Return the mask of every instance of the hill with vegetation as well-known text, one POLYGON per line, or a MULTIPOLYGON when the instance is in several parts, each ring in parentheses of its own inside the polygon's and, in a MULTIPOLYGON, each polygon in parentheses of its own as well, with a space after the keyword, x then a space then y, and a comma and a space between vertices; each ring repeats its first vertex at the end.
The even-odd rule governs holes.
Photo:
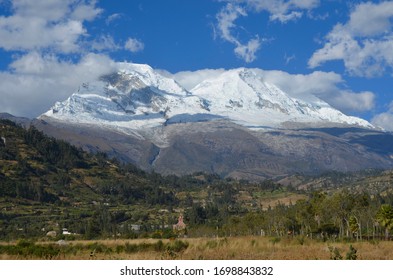
POLYGON ((25 128, 8 120, 0 120, 0 240, 15 240, 23 238, 32 238, 42 240, 152 237, 161 238, 186 235, 190 237, 211 236, 261 235, 280 237, 290 235, 324 238, 368 238, 388 235, 393 226, 393 196, 392 192, 393 172, 372 170, 355 173, 331 173, 318 177, 292 176, 277 182, 269 180, 258 182, 221 178, 217 175, 200 173, 179 177, 174 175, 164 176, 153 172, 147 173, 130 164, 124 164, 101 153, 90 154, 63 141, 48 137, 34 127, 25 128), (185 230, 177 231, 172 228, 180 215, 184 215, 185 230))

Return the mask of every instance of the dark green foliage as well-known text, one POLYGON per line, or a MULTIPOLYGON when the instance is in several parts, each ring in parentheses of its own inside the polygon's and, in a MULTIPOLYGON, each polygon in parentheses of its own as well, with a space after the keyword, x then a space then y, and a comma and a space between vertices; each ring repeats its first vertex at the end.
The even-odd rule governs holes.
MULTIPOLYGON (((46 232, 55 230, 58 234, 57 238, 80 239, 152 237, 161 239, 176 237, 171 226, 176 223, 180 210, 187 225, 187 236, 214 236, 265 235, 273 237, 272 242, 278 242, 285 237, 296 237, 299 243, 304 244, 306 238, 315 238, 326 241, 363 239, 383 235, 384 230, 387 238, 391 229, 393 196, 391 179, 383 181, 386 186, 383 195, 378 191, 373 192, 339 186, 329 189, 296 190, 294 186, 286 187, 271 180, 256 183, 228 178, 223 179, 216 174, 198 173, 180 177, 174 175, 164 176, 154 172, 150 173, 140 170, 133 165, 120 163, 103 153, 88 154, 62 141, 47 137, 32 126, 27 130, 10 122, 0 120, 0 134, 7 138, 7 145, 0 141, 0 232, 0 239, 5 240, 36 237, 45 238, 46 232), (301 194, 303 199, 292 202, 263 205, 259 201, 276 196, 285 198, 286 194, 301 194), (76 235, 61 235, 62 228, 66 228, 76 235), (375 225, 375 219, 380 223, 375 225)), ((341 173, 327 175, 331 182, 348 183, 352 177, 341 173)), ((130 245, 117 250, 143 250, 130 245)), ((175 248, 170 248, 173 254, 177 253, 175 248)))
POLYGON ((186 214, 186 220, 192 225, 197 225, 204 224, 206 221, 207 215, 206 217, 206 212, 205 208, 200 205, 193 205, 193 206, 186 214))
POLYGON ((64 141, 51 138, 45 136, 42 132, 38 131, 35 127, 31 126, 25 133, 24 138, 26 144, 34 146, 38 150, 39 154, 43 159, 46 163, 55 165, 60 168, 68 169, 76 167, 87 167, 85 163, 81 160, 83 159, 82 152, 73 146, 64 141))
POLYGON ((377 220, 385 229, 385 239, 388 239, 389 237, 389 232, 393 227, 393 208, 391 205, 387 204, 382 204, 376 215, 377 220))
POLYGON ((349 248, 349 250, 346 255, 346 258, 344 259, 349 260, 357 260, 357 249, 355 249, 352 245, 352 243, 349 248))

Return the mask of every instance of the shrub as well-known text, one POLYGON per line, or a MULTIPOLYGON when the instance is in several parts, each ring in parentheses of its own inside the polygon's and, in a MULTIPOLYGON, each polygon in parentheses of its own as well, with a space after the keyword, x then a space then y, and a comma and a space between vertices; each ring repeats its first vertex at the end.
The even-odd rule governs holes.
POLYGON ((124 252, 125 248, 125 246, 121 245, 117 245, 116 248, 116 253, 118 254, 124 252))
POLYGON ((349 260, 357 260, 357 249, 356 249, 351 245, 350 244, 349 250, 346 255, 346 258, 344 259, 349 260))

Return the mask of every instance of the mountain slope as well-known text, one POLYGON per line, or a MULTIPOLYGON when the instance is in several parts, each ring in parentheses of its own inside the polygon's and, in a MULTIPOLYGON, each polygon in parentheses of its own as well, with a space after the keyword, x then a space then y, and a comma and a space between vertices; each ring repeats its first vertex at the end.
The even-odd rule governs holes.
POLYGON ((317 97, 310 96, 307 101, 294 98, 273 85, 265 82, 258 69, 241 68, 225 71, 219 75, 207 79, 188 91, 172 79, 165 77, 147 65, 119 63, 119 70, 83 85, 65 101, 56 103, 51 109, 33 123, 36 127, 57 138, 64 139, 89 151, 103 151, 124 161, 133 163, 146 170, 154 170, 162 173, 180 175, 200 171, 213 172, 225 176, 259 179, 297 173, 315 174, 330 170, 353 171, 368 168, 388 169, 393 166, 393 152, 387 143, 393 142, 393 135, 377 130, 365 120, 345 115, 317 97))

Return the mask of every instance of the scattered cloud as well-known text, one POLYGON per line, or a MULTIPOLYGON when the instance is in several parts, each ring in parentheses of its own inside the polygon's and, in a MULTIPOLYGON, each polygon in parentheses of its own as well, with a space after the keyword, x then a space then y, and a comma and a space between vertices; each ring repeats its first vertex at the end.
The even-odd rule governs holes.
POLYGON ((122 18, 123 16, 124 15, 120 13, 116 13, 114 14, 113 14, 108 17, 107 18, 105 21, 106 25, 110 25, 113 22, 117 20, 122 18))
POLYGON ((296 57, 293 53, 293 55, 289 55, 285 54, 284 56, 285 64, 288 65, 291 61, 296 59, 296 57))
POLYGON ((271 21, 279 21, 285 23, 289 21, 298 19, 303 16, 303 11, 310 11, 315 8, 319 6, 320 2, 319 0, 227 0, 224 2, 234 3, 240 5, 245 5, 249 10, 259 12, 265 11, 269 13, 271 21))
POLYGON ((144 43, 141 41, 137 39, 133 38, 129 38, 126 42, 124 48, 129 51, 135 53, 143 50, 144 48, 144 43))
POLYGON ((114 51, 122 48, 117 44, 116 43, 112 36, 108 35, 101 35, 99 38, 93 41, 91 46, 93 50, 102 51, 114 51))
POLYGON ((232 31, 236 26, 234 22, 241 16, 247 16, 245 9, 235 5, 228 3, 216 16, 218 23, 218 29, 220 37, 236 46, 234 50, 235 54, 246 62, 249 63, 256 59, 256 52, 260 49, 261 41, 258 36, 250 40, 245 44, 241 43, 233 34, 232 36, 232 31))
POLYGON ((314 68, 319 66, 328 61, 335 60, 343 60, 345 66, 348 72, 355 76, 371 77, 381 75, 388 69, 393 69, 393 32, 393 1, 386 1, 379 3, 374 3, 368 2, 357 5, 352 11, 348 22, 344 24, 338 23, 326 37, 325 45, 314 53, 308 62, 309 67, 314 68))
POLYGON ((385 112, 378 114, 372 118, 371 123, 376 126, 379 127, 380 127, 388 131, 392 131, 393 133, 393 101, 392 101, 389 106, 388 110, 385 112))
MULTIPOLYGON (((262 39, 257 35, 250 39, 245 43, 241 41, 238 37, 234 35, 237 26, 235 22, 239 17, 248 17, 248 11, 259 13, 266 10, 270 15, 270 20, 284 23, 301 18, 303 15, 303 11, 308 11, 318 6, 320 1, 316 0, 291 0, 287 1, 281 0, 224 0, 227 4, 222 8, 216 16, 217 22, 217 27, 218 34, 222 39, 235 45, 234 54, 248 63, 252 62, 257 58, 256 53, 260 50, 262 43, 267 39, 262 39)), ((216 29, 214 29, 214 34, 216 34, 216 29)))
POLYGON ((248 63, 254 61, 256 58, 256 53, 260 48, 261 44, 261 40, 257 37, 253 39, 252 39, 246 44, 245 45, 239 44, 234 50, 235 54, 243 59, 248 63))

